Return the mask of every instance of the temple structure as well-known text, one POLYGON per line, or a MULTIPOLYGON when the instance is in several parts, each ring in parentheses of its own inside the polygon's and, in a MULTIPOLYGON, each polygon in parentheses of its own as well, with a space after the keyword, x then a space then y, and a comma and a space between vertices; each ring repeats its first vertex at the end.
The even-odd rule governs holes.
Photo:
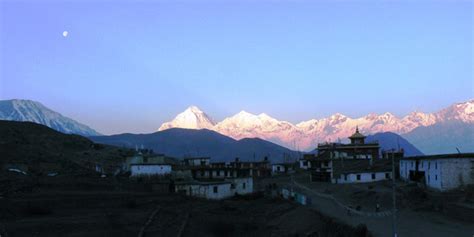
POLYGON ((374 142, 366 143, 365 140, 366 136, 360 133, 358 127, 356 127, 356 132, 349 137, 350 141, 350 144, 336 143, 322 143, 318 144, 318 158, 336 159, 340 158, 351 159, 378 159, 380 147, 378 142, 374 142))

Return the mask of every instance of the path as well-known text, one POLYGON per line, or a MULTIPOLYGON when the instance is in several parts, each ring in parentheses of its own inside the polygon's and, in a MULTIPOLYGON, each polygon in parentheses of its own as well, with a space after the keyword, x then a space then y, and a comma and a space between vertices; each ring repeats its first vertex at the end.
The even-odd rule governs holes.
MULTIPOLYGON (((472 237, 474 234, 474 225, 449 219, 437 213, 417 212, 405 209, 398 210, 397 224, 398 226, 398 236, 402 237, 409 236, 417 237, 422 236, 438 237, 451 236, 462 237, 460 236, 472 237)), ((312 207, 324 214, 355 226, 361 224, 365 224, 372 233, 376 236, 392 236, 392 220, 391 215, 372 216, 363 214, 361 215, 348 215, 345 205, 339 201, 328 196, 324 196, 301 183, 294 183, 289 177, 288 179, 279 179, 280 185, 291 187, 300 192, 312 198, 312 207)))

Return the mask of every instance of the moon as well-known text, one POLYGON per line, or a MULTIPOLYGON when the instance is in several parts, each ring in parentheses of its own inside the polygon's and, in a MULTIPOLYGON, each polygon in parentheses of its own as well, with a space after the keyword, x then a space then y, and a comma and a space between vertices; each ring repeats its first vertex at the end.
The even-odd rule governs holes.
POLYGON ((68 35, 68 31, 63 31, 63 34, 62 32, 63 37, 67 37, 68 35))

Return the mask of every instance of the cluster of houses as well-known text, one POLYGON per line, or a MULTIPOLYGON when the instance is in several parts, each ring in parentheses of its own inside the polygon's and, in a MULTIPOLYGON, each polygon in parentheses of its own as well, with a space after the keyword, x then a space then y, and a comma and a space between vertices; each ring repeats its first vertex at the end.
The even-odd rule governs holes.
POLYGON ((382 151, 378 142, 365 142, 366 137, 356 128, 356 132, 349 137, 350 143, 318 143, 317 154, 306 154, 297 162, 275 163, 271 164, 267 158, 257 162, 241 161, 237 158, 230 162, 211 162, 211 157, 196 157, 180 160, 162 155, 144 155, 140 153, 127 159, 123 166, 122 170, 130 173, 131 177, 156 176, 166 177, 171 180, 173 192, 182 193, 189 196, 211 199, 222 199, 238 195, 246 195, 254 192, 254 179, 294 173, 297 169, 309 172, 311 181, 316 182, 329 182, 334 184, 361 183, 373 182, 398 178, 407 182, 417 182, 429 188, 445 191, 457 188, 469 184, 474 184, 474 153, 467 153, 404 157, 404 149, 382 151))
POLYGON ((363 133, 362 135, 356 127, 355 133, 349 137, 350 144, 334 143, 324 143, 318 144, 317 154, 306 154, 303 158, 299 160, 299 168, 310 172, 311 181, 320 182, 330 182, 335 184, 348 183, 365 183, 391 179, 394 177, 409 182, 417 182, 427 187, 441 191, 446 191, 457 188, 469 184, 474 184, 474 153, 466 153, 439 155, 431 155, 411 157, 404 157, 404 149, 385 151, 380 152, 380 145, 376 142, 366 142, 363 133))
POLYGON ((198 157, 186 158, 179 160, 163 155, 155 155, 147 156, 140 153, 132 157, 128 158, 124 164, 123 170, 130 173, 130 177, 143 177, 156 176, 163 177, 169 180, 173 190, 171 191, 195 197, 218 200, 228 198, 237 195, 246 195, 254 192, 254 179, 269 176, 271 175, 271 165, 267 158, 256 162, 242 161, 238 158, 231 162, 211 162, 211 157, 198 157))

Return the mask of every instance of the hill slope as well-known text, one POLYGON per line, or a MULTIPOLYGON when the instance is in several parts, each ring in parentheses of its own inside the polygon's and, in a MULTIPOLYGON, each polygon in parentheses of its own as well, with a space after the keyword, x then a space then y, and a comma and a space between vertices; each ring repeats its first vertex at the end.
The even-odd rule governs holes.
POLYGON ((42 125, 30 122, 0 121, 0 167, 3 171, 5 165, 18 164, 26 165, 33 174, 40 174, 48 171, 48 167, 56 167, 62 174, 66 173, 89 172, 95 169, 95 164, 100 164, 104 166, 108 172, 113 172, 117 166, 121 165, 124 157, 131 155, 131 151, 93 143, 89 139, 76 135, 64 134, 42 125))
POLYGON ((258 138, 249 138, 240 140, 236 140, 213 131, 205 129, 198 130, 190 129, 173 128, 150 134, 123 134, 108 136, 101 136, 89 137, 95 142, 113 145, 133 148, 133 147, 142 145, 146 148, 152 149, 156 152, 176 157, 197 156, 210 156, 215 161, 230 161, 238 157, 242 160, 257 160, 260 160, 267 155, 272 162, 279 162, 283 160, 283 154, 288 154, 297 157, 297 152, 258 138))
POLYGON ((399 135, 391 132, 386 132, 384 133, 379 133, 372 135, 370 135, 366 138, 367 142, 376 141, 378 141, 382 150, 389 150, 394 149, 403 148, 405 152, 405 156, 413 156, 422 155, 424 154, 413 145, 405 139, 399 135))
POLYGON ((0 101, 0 120, 19 121, 28 121, 44 125, 63 133, 76 134, 86 136, 100 135, 99 133, 89 127, 74 120, 66 117, 50 109, 38 102, 27 100, 16 100, 6 100, 0 101))

